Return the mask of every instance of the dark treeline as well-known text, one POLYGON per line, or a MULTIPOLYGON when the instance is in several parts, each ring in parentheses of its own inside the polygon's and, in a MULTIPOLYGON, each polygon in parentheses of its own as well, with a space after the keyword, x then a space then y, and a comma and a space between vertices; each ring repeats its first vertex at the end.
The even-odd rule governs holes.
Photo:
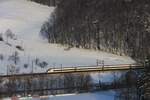
POLYGON ((78 92, 78 93, 86 91, 89 91, 92 87, 93 82, 92 81, 91 76, 88 74, 59 74, 55 75, 43 75, 31 76, 13 77, 13 76, 10 78, 3 77, 5 78, 0 78, 0 98, 2 97, 6 97, 16 95, 26 96, 30 94, 31 95, 40 95, 38 96, 47 95, 63 94, 66 93, 73 93, 78 92))
POLYGON ((137 91, 139 91, 138 86, 138 81, 137 83, 138 77, 137 73, 139 72, 131 71, 132 70, 129 71, 124 75, 121 76, 120 79, 121 82, 128 85, 130 87, 122 88, 121 88, 117 90, 116 91, 115 99, 113 100, 141 100, 140 97, 140 93, 137 91))
POLYGON ((141 76, 139 79, 139 83, 138 81, 139 85, 138 88, 139 86, 139 91, 140 97, 141 99, 139 100, 150 100, 150 56, 148 57, 146 58, 148 59, 146 59, 144 64, 145 68, 145 70, 143 74, 139 76, 141 76))
POLYGON ((32 96, 37 95, 41 96, 44 95, 50 95, 74 93, 79 93, 90 92, 101 91, 110 90, 114 89, 114 90, 118 89, 117 92, 116 98, 124 96, 125 95, 121 92, 125 89, 126 94, 130 95, 129 94, 135 95, 135 97, 139 96, 133 92, 132 93, 127 91, 129 89, 136 89, 137 79, 137 75, 134 71, 130 71, 126 73, 121 75, 121 77, 116 76, 119 74, 115 73, 112 73, 113 77, 112 81, 110 82, 104 82, 99 80, 101 79, 98 78, 99 82, 94 82, 94 80, 92 78, 90 73, 78 73, 70 74, 72 73, 66 74, 56 74, 46 75, 26 76, 16 76, 6 77, 0 78, 0 98, 5 97, 17 95, 23 96, 32 95, 32 96))
POLYGON ((150 36, 150 0, 60 0, 54 13, 49 21, 44 24, 41 30, 41 33, 47 36, 49 40, 49 42, 54 43, 60 43, 64 45, 69 45, 69 47, 75 47, 91 49, 101 50, 121 55, 127 55, 132 57, 136 59, 143 59, 148 54, 150 54, 150 40, 149 42, 150 36))

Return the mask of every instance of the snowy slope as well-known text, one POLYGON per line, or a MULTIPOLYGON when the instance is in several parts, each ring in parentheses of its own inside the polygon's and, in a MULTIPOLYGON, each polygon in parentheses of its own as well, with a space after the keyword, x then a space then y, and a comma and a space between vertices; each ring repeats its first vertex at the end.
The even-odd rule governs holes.
POLYGON ((115 93, 111 91, 110 92, 106 91, 108 92, 101 92, 93 93, 89 93, 74 95, 68 95, 64 96, 66 95, 62 96, 59 96, 49 97, 49 100, 114 100, 114 97, 115 93))
MULTIPOLYGON (((115 92, 113 91, 105 91, 107 92, 102 92, 90 93, 76 94, 69 94, 63 95, 49 96, 48 97, 46 96, 41 97, 42 99, 43 100, 114 100, 115 92)), ((40 100, 40 98, 35 97, 37 98, 27 97, 25 98, 21 98, 18 100, 40 100)), ((7 99, 3 99, 6 100, 10 100, 10 98, 5 98, 7 99)))
POLYGON ((25 38, 35 38, 35 36, 39 36, 36 34, 39 32, 40 28, 43 23, 49 16, 50 12, 52 12, 54 8, 50 8, 46 6, 43 6, 39 4, 33 3, 35 2, 30 2, 26 0, 0 0, 0 21, 2 24, 1 23, 0 28, 1 32, 3 32, 7 29, 9 28, 13 30, 13 32, 20 36, 20 37, 25 38))
POLYGON ((67 47, 63 47, 59 45, 54 44, 50 44, 41 38, 40 37, 39 32, 42 25, 49 17, 51 12, 53 12, 55 8, 51 7, 44 6, 36 3, 25 0, 0 0, 0 31, 3 35, 4 41, 0 41, 0 53, 4 56, 4 60, 0 61, 1 65, 0 68, 3 70, 0 70, 0 74, 6 74, 7 70, 12 68, 12 65, 16 67, 14 68, 19 70, 18 71, 14 73, 30 73, 32 68, 31 66, 33 66, 34 72, 45 72, 48 68, 53 67, 68 66, 89 65, 95 65, 96 63, 96 59, 104 60, 106 65, 107 64, 126 64, 135 63, 131 58, 118 56, 111 54, 103 52, 73 48, 71 50, 67 51, 63 50, 67 47), (5 32, 8 28, 9 29, 16 35, 17 39, 8 39, 8 43, 12 45, 10 46, 8 45, 6 39, 5 32), (16 50, 19 54, 19 60, 17 65, 14 65, 13 61, 8 61, 9 58, 16 50), (36 65, 35 62, 36 59, 39 59, 39 63, 44 61, 48 63, 47 67, 42 68, 36 65), (16 47, 17 45, 21 46, 24 50, 22 51, 17 49, 16 47), (24 67, 24 64, 28 64, 27 68, 24 67))

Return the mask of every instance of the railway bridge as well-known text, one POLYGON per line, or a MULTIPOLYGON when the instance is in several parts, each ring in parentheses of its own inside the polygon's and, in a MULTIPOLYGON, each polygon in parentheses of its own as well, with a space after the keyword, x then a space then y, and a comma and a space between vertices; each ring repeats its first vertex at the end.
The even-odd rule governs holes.
POLYGON ((142 70, 143 69, 142 65, 138 64, 122 64, 120 65, 110 65, 86 66, 66 67, 56 68, 52 68, 48 70, 44 73, 37 73, 23 74, 5 75, 1 75, 0 78, 0 97, 4 97, 16 95, 27 96, 28 94, 35 95, 33 94, 44 95, 57 94, 66 93, 85 92, 92 91, 107 90, 111 89, 124 88, 128 86, 127 84, 121 83, 111 83, 113 82, 108 83, 104 83, 99 81, 101 83, 96 83, 91 80, 91 76, 89 76, 93 73, 109 72, 118 71, 138 70, 142 70))
POLYGON ((51 68, 46 71, 48 72, 40 73, 29 73, 25 74, 27 73, 21 74, 5 75, 0 75, 0 78, 7 77, 23 77, 28 76, 26 77, 31 76, 38 76, 57 74, 65 74, 69 73, 67 74, 72 73, 70 74, 77 73, 92 73, 99 72, 97 73, 106 72, 121 71, 136 70, 140 70, 144 69, 143 65, 141 64, 119 64, 117 65, 98 65, 82 66, 69 67, 65 67, 51 68))
POLYGON ((69 67, 54 68, 51 68, 47 70, 47 73, 51 74, 56 73, 71 73, 86 72, 99 72, 114 71, 119 71, 132 70, 136 70, 143 69, 143 66, 140 64, 120 64, 116 65, 98 65, 84 66, 69 67))

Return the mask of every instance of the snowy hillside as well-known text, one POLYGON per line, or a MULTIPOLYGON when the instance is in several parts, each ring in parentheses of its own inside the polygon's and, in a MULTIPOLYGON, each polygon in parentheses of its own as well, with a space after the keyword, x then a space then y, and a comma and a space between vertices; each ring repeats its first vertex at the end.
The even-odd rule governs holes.
POLYGON ((39 35, 36 34, 39 32, 40 28, 44 21, 49 17, 49 13, 53 11, 54 8, 50 8, 33 2, 30 2, 26 0, 0 0, 0 21, 1 23, 0 28, 1 32, 5 32, 8 28, 12 29, 14 33, 18 35, 18 36, 22 38, 26 38, 29 39, 29 37, 33 39, 34 38, 39 35))
POLYGON ((96 59, 104 60, 106 65, 107 64, 127 64, 134 63, 134 62, 131 58, 118 56, 111 54, 108 53, 89 50, 86 50, 74 48, 68 51, 65 50, 66 47, 63 47, 59 45, 54 44, 50 44, 48 43, 40 37, 39 32, 43 23, 48 19, 50 15, 49 14, 56 8, 44 6, 30 1, 24 0, 0 0, 0 30, 1 36, 3 39, 3 41, 0 41, 0 59, 1 67, 0 74, 6 74, 6 71, 8 74, 15 73, 30 73, 32 68, 34 72, 44 72, 51 67, 69 66, 88 65, 95 65, 96 63, 96 59), (17 57, 16 62, 14 61, 15 57, 17 57), (9 68, 9 73, 8 71, 9 68))

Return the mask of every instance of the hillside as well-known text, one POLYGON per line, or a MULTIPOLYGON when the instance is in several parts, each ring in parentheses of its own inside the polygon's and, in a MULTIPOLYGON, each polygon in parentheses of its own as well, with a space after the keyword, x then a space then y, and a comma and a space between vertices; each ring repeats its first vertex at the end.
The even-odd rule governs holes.
MULTIPOLYGON (((74 67, 75 72, 79 66, 85 67, 90 66, 96 66, 98 60, 105 65, 132 64, 138 63, 131 58, 127 56, 137 57, 141 54, 141 49, 134 48, 135 41, 139 41, 143 44, 138 45, 144 52, 141 58, 148 52, 145 46, 149 47, 148 35, 149 31, 147 20, 144 22, 146 26, 139 28, 139 32, 143 32, 143 34, 138 34, 139 37, 143 36, 142 39, 137 40, 132 39, 137 35, 133 33, 130 39, 127 33, 123 34, 124 31, 120 31, 118 27, 123 28, 117 24, 122 25, 120 20, 126 19, 125 15, 122 19, 122 14, 124 14, 124 10, 116 10, 115 6, 116 7, 120 8, 121 5, 124 9, 124 4, 116 2, 118 0, 112 0, 111 2, 108 0, 61 0, 56 7, 52 7, 46 6, 48 1, 50 0, 0 0, 0 70, 0 74, 1 78, 0 83, 0 100, 3 95, 13 96, 17 95, 21 99, 31 99, 32 97, 36 100, 42 99, 57 100, 74 100, 78 99, 97 100, 111 100, 118 96, 123 95, 117 91, 108 91, 104 88, 107 91, 100 92, 96 92, 93 87, 91 83, 97 83, 99 89, 103 87, 101 83, 107 83, 117 88, 116 83, 121 81, 126 84, 122 75, 127 72, 117 71, 118 72, 109 71, 111 72, 85 73, 85 75, 82 73, 75 75, 76 77, 72 74, 51 75, 49 76, 45 74, 42 76, 41 74, 37 75, 33 75, 26 78, 23 73, 32 73, 36 74, 40 73, 46 73, 47 70, 54 71, 50 68, 74 67), (91 88, 91 93, 80 93, 80 90, 77 90, 81 85, 87 87, 88 87, 89 82, 93 89, 91 88), (56 94, 52 89, 60 87, 64 87, 69 89, 69 91, 64 89, 64 92, 60 90, 56 90, 56 94), (70 94, 56 95, 58 93, 72 93, 73 90, 74 94, 70 94), (113 25, 115 24, 118 31, 113 31, 113 25), (40 89, 50 89, 39 93, 40 89), (15 76, 14 74, 22 74, 22 77, 17 77, 18 75, 15 76), (77 89, 76 89, 69 88, 76 85, 77 89), (116 17, 112 17, 114 14, 115 10, 116 17), (127 43, 133 41, 132 45, 127 43), (25 93, 20 93, 22 89, 25 93), (37 95, 46 95, 39 97, 37 95), (137 50, 132 52, 132 49, 137 50), (140 51, 138 56, 137 51, 140 51), (123 56, 121 56, 114 54, 119 54, 123 56), (82 75, 80 80, 80 74, 82 75), (104 12, 103 14, 99 12, 104 12), (116 20, 118 21, 116 25, 116 20), (125 44, 127 48, 124 47, 125 44), (129 45, 131 46, 129 49, 129 45)), ((145 9, 149 8, 146 4, 148 1, 144 2, 141 2, 141 7, 138 3, 136 7, 141 9, 145 4, 145 9)), ((142 19, 138 17, 135 21, 141 19, 140 25, 144 21, 142 20, 149 17, 144 14, 142 19)), ((5 99, 7 100, 14 99, 9 97, 5 99)), ((132 0, 127 0, 129 1, 127 5, 131 3, 132 0)), ((108 86, 104 84, 104 87, 110 87, 108 86)), ((125 31, 127 26, 125 24, 125 31)), ((131 74, 127 74, 127 77, 131 74)), ((136 79, 134 76, 132 79, 136 79)), ((132 94, 131 90, 129 94, 132 94)), ((133 94, 136 94, 135 90, 133 94)), ((99 64, 103 69, 102 65, 99 64)), ((139 25, 139 23, 135 24, 139 25)))
POLYGON ((32 1, 45 5, 52 6, 56 6, 56 2, 59 0, 29 0, 32 1))
POLYGON ((34 72, 46 72, 46 70, 52 67, 70 66, 87 65, 95 65, 96 63, 96 59, 105 60, 105 64, 122 64, 135 63, 135 61, 128 57, 124 57, 118 56, 104 52, 96 52, 92 50, 85 50, 81 49, 73 48, 70 50, 66 50, 67 47, 63 47, 59 45, 55 44, 51 44, 47 43, 47 40, 43 39, 39 33, 42 25, 48 19, 50 15, 54 10, 56 8, 52 7, 44 6, 28 0, 0 0, 0 35, 3 39, 3 41, 0 41, 0 65, 1 63, 0 70, 0 74, 10 74, 31 73, 33 68, 34 72))
POLYGON ((53 17, 53 22, 55 24, 49 24, 52 20, 44 24, 42 30, 41 28, 41 33, 43 34, 47 34, 47 36, 49 40, 49 42, 54 43, 66 44, 70 46, 70 47, 74 47, 92 49, 100 50, 110 52, 115 54, 131 56, 133 58, 137 60, 138 59, 142 60, 143 59, 148 55, 150 55, 150 40, 149 42, 150 36, 150 1, 148 0, 60 0, 60 3, 58 4, 54 14, 52 15, 53 17))

